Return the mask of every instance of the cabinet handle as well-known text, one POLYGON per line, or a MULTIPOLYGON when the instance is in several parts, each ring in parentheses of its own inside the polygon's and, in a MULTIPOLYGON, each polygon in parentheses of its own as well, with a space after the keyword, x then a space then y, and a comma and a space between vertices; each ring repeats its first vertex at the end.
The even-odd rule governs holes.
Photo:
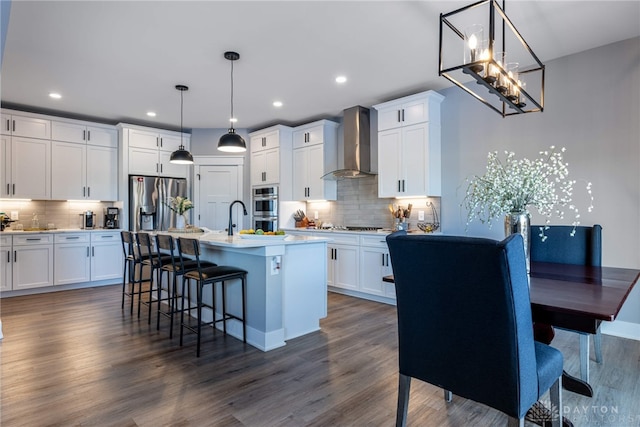
POLYGON ((83 130, 83 138, 81 139, 86 140, 86 130, 83 130))
POLYGON ((164 138, 160 137, 160 146, 162 149, 163 145, 163 139, 164 138))
POLYGON ((160 164, 160 171, 162 174, 163 170, 163 164, 160 164))
POLYGON ((398 182, 398 192, 401 192, 401 182, 400 180, 396 181, 398 182))
POLYGON ((16 193, 15 187, 15 183, 13 184, 12 185, 12 194, 15 195, 16 193))
POLYGON ((397 110, 397 121, 400 122, 401 122, 401 114, 400 110, 397 110))
POLYGON ((16 131, 15 120, 13 120, 13 127, 12 131, 14 132, 16 131))
POLYGON ((87 197, 90 197, 90 187, 87 187, 87 197))
POLYGON ((17 251, 14 251, 14 263, 17 262, 17 251))
POLYGON ((75 240, 79 239, 79 236, 69 236, 71 237, 67 237, 64 239, 69 240, 75 240))
POLYGON ((25 240, 30 241, 39 241, 43 239, 39 238, 28 238, 25 240))
POLYGON ((405 189, 405 181, 403 178, 402 183, 402 192, 403 192, 407 191, 405 189))
POLYGON ((86 187, 83 187, 83 197, 86 197, 86 187))
POLYGON ((90 131, 87 131, 87 140, 90 141, 90 131))
POLYGON ((8 118, 6 121, 6 126, 7 124, 6 129, 8 131, 10 131, 10 121, 8 118))
POLYGON ((404 109, 402 109, 402 122, 406 121, 405 120, 405 116, 404 112, 405 113, 404 109))
POLYGON ((381 254, 382 258, 382 266, 385 266, 385 254, 381 254))
POLYGON ((89 255, 89 247, 85 248, 87 249, 87 255, 85 256, 89 257, 90 253, 89 255))
POLYGON ((159 166, 157 162, 156 165, 156 172, 159 172, 159 166))
POLYGON ((7 195, 10 195, 10 185, 11 184, 7 183, 7 195))
POLYGON ((95 247, 92 246, 91 249, 91 254, 93 258, 95 255, 95 247))
POLYGON ((10 263, 11 261, 10 251, 7 251, 7 263, 10 263))
POLYGON ((159 137, 156 137, 156 146, 159 147, 159 137))
POLYGON ((109 239, 110 239, 114 237, 113 235, 103 235, 99 237, 103 239, 106 239, 104 238, 109 239))
POLYGON ((387 268, 390 264, 390 260, 389 259, 390 255, 388 254, 386 254, 387 264, 386 262, 387 268))

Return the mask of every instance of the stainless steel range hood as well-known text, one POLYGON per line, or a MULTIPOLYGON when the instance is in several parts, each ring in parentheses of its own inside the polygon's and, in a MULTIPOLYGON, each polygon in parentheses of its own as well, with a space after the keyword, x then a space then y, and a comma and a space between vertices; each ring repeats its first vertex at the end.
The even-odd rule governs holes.
POLYGON ((344 163, 343 168, 328 173, 323 176, 322 179, 337 180, 347 178, 360 178, 376 175, 370 171, 371 165, 370 136, 370 114, 369 109, 359 106, 355 106, 344 110, 343 128, 344 144, 344 163))

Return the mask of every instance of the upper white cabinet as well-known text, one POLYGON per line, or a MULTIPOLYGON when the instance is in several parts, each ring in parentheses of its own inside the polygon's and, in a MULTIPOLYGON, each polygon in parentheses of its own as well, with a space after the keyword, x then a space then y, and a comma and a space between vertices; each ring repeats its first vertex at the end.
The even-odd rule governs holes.
POLYGON ((129 174, 133 174, 187 178, 189 171, 189 165, 173 164, 169 162, 171 153, 179 149, 181 142, 187 151, 189 150, 190 140, 190 135, 186 134, 181 135, 179 132, 161 131, 149 128, 129 127, 125 124, 122 129, 122 139, 124 147, 128 147, 128 163, 125 167, 129 174))
POLYGON ((50 170, 51 148, 49 140, 17 137, 2 137, 2 152, 4 156, 2 178, 2 197, 46 200, 50 198, 50 170))
POLYGON ((118 160, 117 156, 118 138, 116 127, 96 126, 80 122, 68 122, 52 121, 51 164, 51 198, 55 200, 94 200, 113 201, 118 199, 118 160))
POLYGON ((280 187, 279 193, 282 200, 291 200, 291 190, 292 132, 291 128, 285 126, 277 125, 250 134, 251 170, 251 186, 276 185, 280 187))
POLYGON ((44 139, 51 139, 51 121, 44 119, 24 116, 12 114, 8 112, 2 112, 1 117, 1 133, 5 135, 44 139))
POLYGON ((322 120, 294 128, 293 135, 293 200, 303 201, 310 200, 337 200, 337 182, 333 180, 325 180, 321 178, 324 174, 337 168, 337 134, 338 124, 327 120, 322 120))
POLYGON ((113 127, 103 127, 67 122, 52 121, 52 134, 51 139, 57 141, 88 144, 94 145, 118 148, 117 130, 113 127))
POLYGON ((440 104, 445 97, 433 91, 428 91, 373 106, 378 112, 378 197, 412 197, 441 196, 441 152, 440 129, 440 104))

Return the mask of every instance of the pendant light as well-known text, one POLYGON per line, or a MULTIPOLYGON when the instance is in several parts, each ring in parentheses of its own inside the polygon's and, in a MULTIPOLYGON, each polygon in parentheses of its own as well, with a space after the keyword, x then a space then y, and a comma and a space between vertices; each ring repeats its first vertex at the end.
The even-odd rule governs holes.
POLYGON ((246 151, 246 144, 244 139, 236 133, 233 127, 233 122, 234 118, 233 113, 233 62, 239 59, 240 55, 236 52, 229 51, 224 53, 224 57, 231 62, 231 125, 227 133, 221 137, 218 143, 218 150, 225 152, 242 152, 246 151))
POLYGON ((184 85, 176 85, 175 88, 180 91, 181 105, 180 127, 181 137, 181 144, 178 149, 171 154, 170 159, 170 163, 177 164, 192 164, 194 163, 192 154, 184 148, 183 142, 183 93, 188 90, 188 87, 184 85))

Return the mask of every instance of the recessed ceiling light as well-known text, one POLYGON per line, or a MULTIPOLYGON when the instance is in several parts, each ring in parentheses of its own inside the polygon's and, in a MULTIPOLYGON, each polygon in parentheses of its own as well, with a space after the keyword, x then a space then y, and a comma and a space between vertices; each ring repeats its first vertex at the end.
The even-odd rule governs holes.
POLYGON ((338 83, 345 83, 347 80, 346 76, 339 76, 337 77, 336 77, 335 81, 338 83))
POLYGON ((233 117, 228 120, 232 123, 236 123, 238 121, 237 118, 233 117))
POLYGON ((156 113, 152 111, 150 111, 146 113, 147 116, 152 117, 156 117, 156 113))
POLYGON ((51 92, 50 94, 49 92, 49 97, 53 98, 54 99, 61 99, 61 94, 55 92, 51 92))
POLYGON ((280 101, 274 101, 273 104, 274 107, 282 107, 283 105, 284 104, 280 101))

